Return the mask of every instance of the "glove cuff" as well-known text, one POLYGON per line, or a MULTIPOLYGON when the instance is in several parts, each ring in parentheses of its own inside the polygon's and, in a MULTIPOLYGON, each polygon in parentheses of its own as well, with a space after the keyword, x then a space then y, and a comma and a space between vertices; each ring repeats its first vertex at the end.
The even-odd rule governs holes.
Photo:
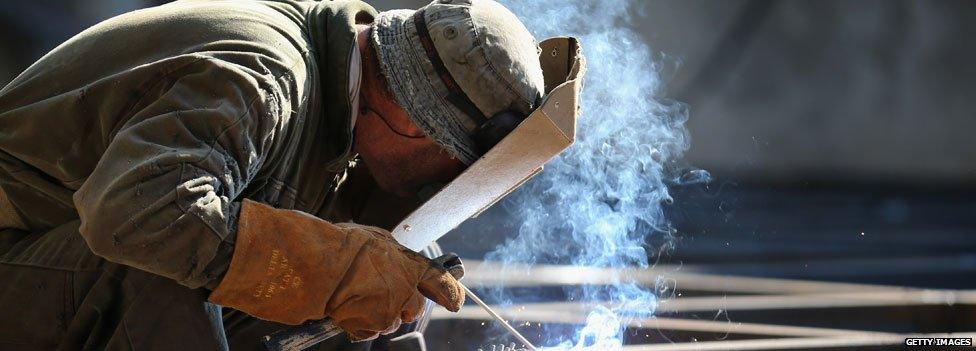
POLYGON ((328 279, 346 270, 351 263, 352 256, 335 253, 356 252, 366 241, 346 234, 344 230, 330 223, 299 211, 278 209, 249 200, 244 200, 241 207, 235 249, 227 273, 209 297, 209 301, 224 306, 233 308, 262 319, 293 325, 312 319, 320 319, 324 317, 326 303, 336 289, 339 279, 328 279))

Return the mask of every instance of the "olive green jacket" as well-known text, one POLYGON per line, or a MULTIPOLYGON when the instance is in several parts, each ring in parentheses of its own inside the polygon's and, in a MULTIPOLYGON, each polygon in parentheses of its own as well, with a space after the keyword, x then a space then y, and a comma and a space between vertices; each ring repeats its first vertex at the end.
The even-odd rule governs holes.
POLYGON ((325 2, 227 0, 223 1, 183 1, 121 15, 90 28, 51 51, 0 91, 0 185, 31 235, 39 235, 58 226, 75 225, 93 252, 108 260, 168 277, 191 288, 215 284, 230 262, 240 200, 247 198, 277 206, 319 214, 348 163, 351 145, 350 58, 355 46, 355 21, 371 21, 376 11, 363 2, 338 0, 325 2))

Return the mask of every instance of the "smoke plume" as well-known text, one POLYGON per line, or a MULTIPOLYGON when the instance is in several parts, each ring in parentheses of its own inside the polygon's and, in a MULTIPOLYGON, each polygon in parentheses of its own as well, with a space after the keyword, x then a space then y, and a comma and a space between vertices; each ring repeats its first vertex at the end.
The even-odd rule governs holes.
MULTIPOLYGON (((674 163, 688 147, 688 136, 684 125, 688 112, 683 104, 656 98, 661 89, 660 66, 653 58, 652 51, 632 28, 632 14, 639 12, 640 3, 621 0, 594 1, 590 0, 502 0, 526 25, 537 38, 568 35, 578 37, 589 65, 582 94, 582 110, 578 125, 577 143, 546 166, 546 170, 503 203, 520 224, 516 235, 488 254, 485 260, 512 264, 510 269, 536 263, 551 263, 606 267, 649 267, 649 242, 670 235, 673 231, 663 214, 663 204, 672 201, 666 185, 672 181, 681 183, 707 181, 708 175, 700 170, 675 177, 674 163)), ((656 308, 655 288, 638 284, 624 276, 614 277, 615 284, 604 286, 567 287, 564 293, 568 299, 580 302, 596 302, 600 306, 591 313, 585 325, 570 335, 544 332, 546 346, 577 350, 612 350, 621 348, 624 325, 628 319, 650 317, 656 308)), ((519 296, 495 295, 502 301, 519 302, 519 296)))

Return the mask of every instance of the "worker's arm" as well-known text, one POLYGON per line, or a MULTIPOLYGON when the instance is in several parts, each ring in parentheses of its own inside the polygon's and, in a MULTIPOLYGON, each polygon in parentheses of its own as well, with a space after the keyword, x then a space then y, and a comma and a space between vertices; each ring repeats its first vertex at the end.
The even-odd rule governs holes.
POLYGON ((380 334, 396 331, 401 322, 412 322, 422 310, 424 296, 452 311, 458 311, 464 300, 463 288, 443 267, 397 243, 389 232, 379 228, 346 223, 333 224, 299 211, 280 209, 246 200, 241 207, 237 243, 230 268, 210 297, 210 301, 245 312, 259 318, 289 324, 298 324, 304 321, 329 317, 354 340, 370 339, 380 334))
POLYGON ((214 283, 229 265, 240 204, 235 201, 259 170, 284 122, 277 111, 281 111, 281 97, 273 77, 263 77, 252 70, 212 58, 202 58, 159 77, 158 81, 147 83, 145 96, 133 96, 131 115, 118 129, 92 173, 72 197, 81 219, 80 232, 95 253, 109 260, 171 278, 184 285, 194 288, 214 283))
POLYGON ((241 198, 242 192, 260 171, 263 162, 274 154, 275 138, 288 129, 279 101, 286 100, 273 85, 277 80, 250 74, 254 72, 219 60, 205 59, 181 68, 174 79, 162 79, 165 88, 142 107, 120 127, 97 166, 73 198, 81 219, 80 231, 94 253, 106 259, 167 277, 191 288, 206 286, 214 289, 209 300, 264 319, 294 324, 328 315, 354 339, 369 339, 416 317, 423 305, 422 294, 455 311, 459 309, 464 295, 455 279, 425 258, 395 242, 386 230, 352 225, 337 225, 298 211, 274 208, 241 198))

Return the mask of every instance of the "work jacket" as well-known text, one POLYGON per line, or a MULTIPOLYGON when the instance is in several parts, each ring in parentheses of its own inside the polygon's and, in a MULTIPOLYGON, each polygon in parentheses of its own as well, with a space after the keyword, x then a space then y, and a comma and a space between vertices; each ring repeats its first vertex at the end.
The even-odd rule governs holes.
MULTIPOLYGON (((224 1, 181 1, 116 17, 84 31, 47 54, 0 91, 0 199, 23 239, 56 230, 80 233, 92 251, 102 258, 176 280, 187 287, 214 286, 229 264, 233 248, 240 201, 246 199, 322 215, 350 159, 353 102, 350 96, 350 65, 356 46, 355 21, 370 22, 376 11, 363 2, 338 0, 325 2, 228 0, 224 1)), ((41 261, 46 257, 19 256, 41 261)))

